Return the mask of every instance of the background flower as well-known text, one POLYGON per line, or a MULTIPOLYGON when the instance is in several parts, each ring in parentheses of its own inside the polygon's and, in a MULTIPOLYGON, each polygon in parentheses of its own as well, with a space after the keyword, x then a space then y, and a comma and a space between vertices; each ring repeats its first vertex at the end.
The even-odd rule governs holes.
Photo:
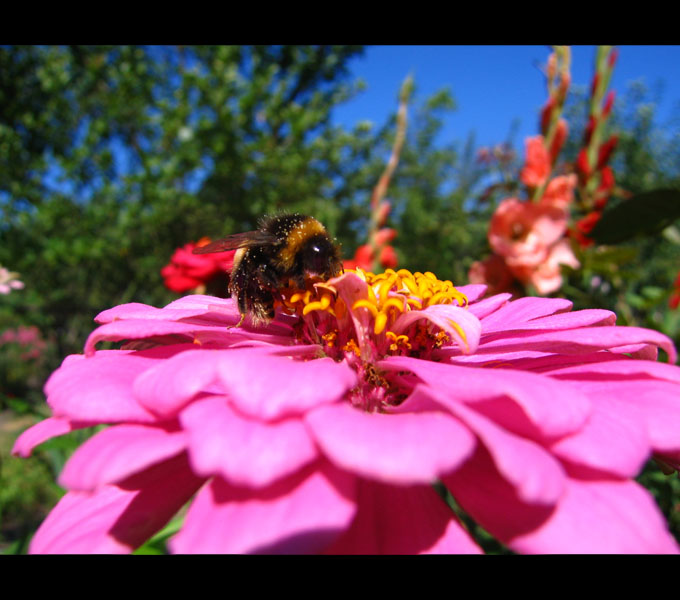
POLYGON ((192 254, 194 248, 207 244, 210 240, 205 238, 196 243, 187 243, 181 248, 176 249, 172 256, 169 264, 164 267, 161 271, 165 286, 170 290, 180 293, 192 290, 207 283, 216 276, 231 270, 235 251, 201 254, 192 254))

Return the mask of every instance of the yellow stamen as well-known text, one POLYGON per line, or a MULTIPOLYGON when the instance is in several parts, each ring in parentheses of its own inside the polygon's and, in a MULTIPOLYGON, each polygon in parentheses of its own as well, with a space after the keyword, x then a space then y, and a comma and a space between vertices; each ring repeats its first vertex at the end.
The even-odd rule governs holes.
POLYGON ((342 350, 346 352, 353 352, 357 357, 361 357, 361 353, 360 349, 356 343, 353 339, 351 339, 343 346, 342 350))
POLYGON ((386 327, 388 318, 385 312, 379 311, 375 318, 374 329, 374 333, 377 335, 381 333, 386 327))
POLYGON ((369 300, 362 299, 355 302, 352 307, 352 310, 356 310, 358 308, 365 308, 370 311, 372 315, 375 319, 379 311, 375 303, 370 302, 369 300))
POLYGON ((329 347, 333 347, 335 343, 335 341, 337 337, 337 333, 336 331, 332 331, 327 333, 322 336, 322 339, 324 339, 326 343, 329 347))
POLYGON ((381 307, 381 311, 386 312, 388 308, 392 307, 396 309, 401 313, 404 312, 404 299, 402 298, 392 297, 387 300, 383 303, 381 307))
POLYGON ((451 326, 456 330, 465 344, 466 347, 469 351, 469 346, 467 342, 467 338, 465 333, 461 326, 457 323, 449 319, 448 321, 451 326))
POLYGON ((422 310, 423 307, 421 302, 418 300, 414 298, 407 298, 407 302, 409 306, 416 309, 417 310, 422 310))

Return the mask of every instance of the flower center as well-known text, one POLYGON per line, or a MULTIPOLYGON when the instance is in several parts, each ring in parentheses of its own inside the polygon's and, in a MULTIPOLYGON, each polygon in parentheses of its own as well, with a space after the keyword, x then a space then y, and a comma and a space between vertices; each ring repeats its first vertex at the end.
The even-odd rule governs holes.
POLYGON ((313 278, 309 279, 305 290, 289 288, 282 290, 279 302, 285 312, 301 317, 295 327, 296 338, 301 343, 320 345, 326 355, 338 360, 345 360, 357 370, 363 383, 357 390, 353 402, 368 410, 379 410, 387 404, 394 404, 404 400, 389 373, 381 373, 376 364, 387 356, 404 355, 424 359, 432 359, 432 353, 443 346, 457 344, 465 351, 470 350, 465 328, 456 320, 459 311, 467 307, 467 298, 453 286, 451 281, 438 279, 434 274, 387 269, 384 273, 376 274, 358 268, 326 282, 313 278))

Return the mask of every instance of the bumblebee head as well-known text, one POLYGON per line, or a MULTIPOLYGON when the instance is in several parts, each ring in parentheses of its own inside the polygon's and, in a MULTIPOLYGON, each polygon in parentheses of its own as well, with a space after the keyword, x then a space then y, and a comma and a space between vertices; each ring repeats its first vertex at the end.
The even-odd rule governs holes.
POLYGON ((342 264, 338 247, 333 243, 327 235, 314 235, 308 239, 300 250, 300 257, 302 268, 306 272, 318 275, 327 279, 338 275, 342 269, 342 264))

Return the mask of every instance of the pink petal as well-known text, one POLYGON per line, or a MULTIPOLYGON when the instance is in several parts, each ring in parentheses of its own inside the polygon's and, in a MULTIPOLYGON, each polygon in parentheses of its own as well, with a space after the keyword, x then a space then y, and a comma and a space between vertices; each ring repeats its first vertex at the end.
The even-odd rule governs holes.
POLYGON ((402 487, 389 485, 367 480, 359 480, 357 497, 358 512, 350 528, 335 543, 324 551, 328 554, 428 554, 434 553, 457 554, 467 553, 480 554, 481 550, 460 524, 452 511, 430 485, 402 487))
POLYGON ((500 474, 487 449, 480 444, 473 456, 459 469, 443 477, 442 481, 451 492, 457 502, 472 518, 497 539, 507 545, 515 537, 533 531, 546 521, 554 509, 556 505, 534 504, 522 501, 518 498, 515 487, 500 474))
POLYGON ((186 455, 181 455, 130 478, 119 486, 107 485, 93 493, 83 492, 70 492, 65 495, 42 523, 31 542, 30 552, 34 554, 51 553, 127 553, 140 545, 163 526, 199 488, 203 481, 194 476, 188 466, 186 455))
POLYGON ((680 401, 680 386, 673 382, 645 379, 637 380, 581 381, 578 387, 598 401, 607 400, 623 416, 629 415, 630 419, 637 420, 638 426, 645 428, 653 449, 660 451, 669 451, 680 450, 680 401))
POLYGON ((573 329, 581 327, 588 327, 596 325, 613 325, 616 319, 616 315, 610 311, 598 309, 587 309, 578 311, 565 313, 561 313, 533 319, 531 321, 510 325, 506 323, 498 323, 495 328, 484 323, 483 331, 485 336, 490 333, 497 332, 501 334, 508 332, 536 330, 560 330, 573 329))
POLYGON ((547 298, 525 297, 508 303, 483 320, 483 330, 499 328, 525 323, 537 318, 564 312, 569 311, 573 305, 571 301, 559 298, 547 298))
POLYGON ((133 353, 123 352, 98 353, 82 360, 66 362, 50 376, 45 387, 48 402, 56 415, 76 420, 100 423, 129 422, 153 422, 157 418, 133 398, 132 387, 135 379, 146 370, 182 347, 172 348, 157 348, 133 353))
POLYGON ((506 352, 516 349, 529 350, 542 350, 556 353, 575 354, 605 349, 612 351, 618 351, 616 347, 635 344, 653 345, 662 348, 668 355, 670 364, 676 363, 677 357, 672 341, 666 336, 656 331, 637 327, 601 326, 590 328, 538 333, 526 332, 487 342, 483 342, 480 346, 480 351, 506 352))
POLYGON ((91 426, 94 423, 77 422, 58 417, 50 417, 36 424, 25 431, 17 438, 12 449, 12 454, 16 456, 20 456, 24 458, 30 456, 31 452, 35 447, 52 438, 63 435, 75 430, 91 426))
MULTIPOLYGON (((469 427, 478 437, 490 454, 498 471, 514 488, 519 499, 527 503, 554 504, 564 491, 565 473, 560 463, 552 457, 550 453, 534 442, 512 434, 497 426, 490 420, 459 402, 447 403, 447 408, 469 427)), ((424 401, 440 399, 438 390, 429 389, 425 386, 418 386, 402 406, 405 411, 410 403, 416 405, 424 401)))
POLYGON ((486 292, 488 286, 481 284, 467 284, 469 285, 457 286, 456 287, 457 290, 462 293, 468 298, 468 302, 471 303, 476 301, 482 297, 486 292))
POLYGON ((182 412, 180 419, 189 437, 189 450, 191 462, 195 472, 205 475, 218 474, 234 485, 261 487, 269 485, 278 479, 296 471, 317 457, 317 450, 302 422, 296 419, 291 419, 268 423, 251 420, 240 415, 230 407, 227 399, 223 397, 212 397, 195 402, 182 412))
MULTIPOLYGON (((552 378, 554 372, 564 368, 587 369, 593 364, 604 363, 611 361, 632 360, 627 357, 623 357, 607 352, 602 351, 576 355, 563 355, 530 351, 532 352, 514 352, 508 353, 510 366, 518 370, 547 374, 552 378)), ((454 362, 459 363, 464 362, 469 363, 469 357, 456 357, 454 362)), ((484 355, 483 360, 487 362, 494 355, 484 355)), ((498 354, 495 361, 500 363, 502 354, 498 354)), ((553 379, 560 379, 558 376, 553 379)))
POLYGON ((634 553, 679 553, 678 544, 669 532, 663 517, 649 493, 633 481, 591 481, 571 479, 564 497, 560 502, 558 508, 546 522, 535 530, 515 538, 510 544, 513 549, 526 553, 634 553))
POLYGON ((90 491, 108 484, 117 483, 134 474, 172 457, 186 449, 186 433, 168 428, 132 424, 114 426, 98 433, 79 447, 67 462, 59 478, 60 485, 71 490, 90 491))
POLYGON ((464 354, 471 354, 476 351, 481 333, 481 324, 478 318, 466 309, 452 305, 434 305, 421 310, 416 310, 403 313, 397 318, 392 326, 392 332, 399 334, 415 322, 423 319, 431 322, 447 334, 460 348, 464 354), (465 337, 461 337, 458 326, 464 331, 465 337), (455 322, 457 327, 452 326, 455 322))
POLYGON ((191 294, 179 298, 166 305, 165 310, 185 310, 202 309, 206 311, 233 311, 238 312, 233 298, 221 298, 209 295, 191 294))
POLYGON ((254 490, 233 486, 217 477, 197 495, 189 510, 182 529, 170 542, 171 550, 178 553, 275 553, 292 554, 317 552, 328 546, 343 531, 348 528, 355 514, 355 482, 352 476, 323 463, 317 463, 283 480, 279 480, 268 488, 254 490))
POLYGON ((601 397, 595 397, 593 403, 593 412, 582 429, 551 444, 550 451, 560 459, 619 477, 628 478, 636 476, 651 453, 650 441, 644 426, 641 415, 629 410, 621 410, 618 402, 601 397))
POLYGON ((93 331, 88 338, 85 345, 85 354, 91 356, 95 351, 96 344, 102 341, 110 341, 135 340, 149 338, 156 336, 175 336, 179 343, 192 343, 199 333, 225 332, 225 327, 221 325, 208 326, 167 320, 149 319, 131 319, 129 320, 118 320, 102 325, 93 331))
POLYGON ((583 364, 571 365, 551 370, 551 377, 568 380, 600 379, 598 380, 616 379, 620 376, 633 377, 641 379, 648 377, 680 383, 680 369, 674 365, 656 362, 630 359, 626 357, 612 356, 605 363, 603 355, 598 353, 599 361, 583 364))
POLYGON ((391 357, 379 363, 380 368, 411 371, 432 388, 438 390, 438 399, 446 402, 446 406, 450 407, 462 402, 480 404, 474 407, 510 430, 533 437, 537 435, 549 438, 562 436, 577 430, 583 425, 591 411, 590 400, 574 385, 568 385, 537 374, 501 368, 480 369, 420 360, 407 357, 391 357), (521 413, 513 409, 512 403, 521 409, 521 413))
POLYGON ((236 350, 220 350, 200 349, 193 345, 189 349, 151 367, 139 375, 134 381, 133 390, 134 396, 140 404, 150 411, 164 418, 173 416, 199 393, 212 387, 213 393, 220 393, 223 389, 218 383, 217 367, 220 361, 228 362, 236 350))
POLYGON ((253 350, 234 352, 228 361, 222 361, 218 366, 219 377, 234 405, 245 415, 267 420, 273 420, 287 416, 301 414, 316 406, 337 401, 356 384, 356 372, 344 362, 337 363, 330 358, 322 358, 305 361, 294 360, 253 350))
POLYGON ((476 316, 478 319, 483 320, 503 306, 506 305, 511 297, 511 294, 507 293, 495 295, 470 305, 468 307, 469 312, 476 316))
POLYGON ((474 437, 457 420, 439 412, 386 415, 377 413, 371 414, 358 410, 345 403, 318 408, 307 415, 305 419, 322 451, 338 466, 366 477, 389 483, 401 484, 430 483, 441 474, 457 468, 471 453, 475 444, 474 437))
POLYGON ((203 315, 207 312, 204 307, 198 308, 176 309, 171 311, 166 308, 163 309, 139 303, 127 303, 102 311, 95 317, 95 321, 100 324, 105 324, 120 320, 151 320, 178 321, 182 319, 203 315))

